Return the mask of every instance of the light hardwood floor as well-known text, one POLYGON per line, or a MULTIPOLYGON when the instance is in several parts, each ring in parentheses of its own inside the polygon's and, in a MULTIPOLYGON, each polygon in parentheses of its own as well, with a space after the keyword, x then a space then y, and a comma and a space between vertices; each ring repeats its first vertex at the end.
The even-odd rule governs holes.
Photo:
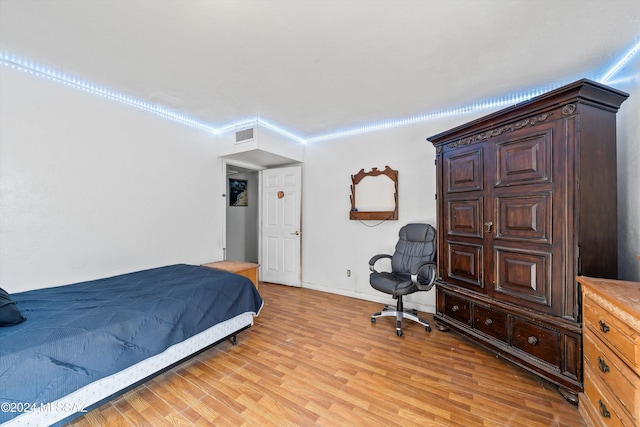
POLYGON ((576 406, 565 401, 554 386, 495 356, 456 334, 441 332, 435 328, 429 333, 420 325, 407 321, 403 325, 404 337, 396 337, 393 318, 380 318, 375 325, 370 322, 370 314, 381 309, 379 304, 306 289, 261 283, 260 289, 265 305, 254 326, 238 335, 238 346, 224 342, 72 422, 72 426, 264 426, 563 426, 584 426, 576 406))

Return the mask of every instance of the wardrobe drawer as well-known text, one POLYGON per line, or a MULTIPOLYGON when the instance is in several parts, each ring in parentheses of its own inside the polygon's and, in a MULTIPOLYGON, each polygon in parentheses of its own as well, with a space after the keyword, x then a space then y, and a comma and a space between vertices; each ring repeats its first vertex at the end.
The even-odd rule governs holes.
POLYGON ((589 367, 592 375, 589 380, 594 381, 596 380, 610 391, 612 395, 629 413, 637 422, 639 417, 640 405, 640 392, 638 389, 640 380, 630 368, 618 357, 600 341, 594 336, 590 330, 584 332, 584 355, 586 363, 589 367))
POLYGON ((584 394, 593 410, 597 414, 590 421, 598 425, 610 427, 630 427, 635 425, 622 408, 620 404, 605 386, 599 380, 589 365, 585 365, 585 372, 584 394))
POLYGON ((555 366, 560 367, 560 335, 559 331, 549 329, 537 324, 531 323, 522 319, 515 317, 513 325, 513 346, 537 358, 545 361, 555 366))
POLYGON ((508 342, 507 324, 507 315, 505 313, 476 305, 474 307, 474 328, 493 337, 505 342, 508 342))
POLYGON ((620 357, 638 374, 640 374, 640 334, 636 331, 625 324, 616 316, 598 304, 587 295, 585 295, 583 301, 583 317, 585 326, 589 328, 593 333, 616 353, 620 357))
POLYGON ((462 298, 454 296, 445 292, 443 295, 444 299, 444 315, 467 325, 471 325, 470 317, 470 302, 462 298))

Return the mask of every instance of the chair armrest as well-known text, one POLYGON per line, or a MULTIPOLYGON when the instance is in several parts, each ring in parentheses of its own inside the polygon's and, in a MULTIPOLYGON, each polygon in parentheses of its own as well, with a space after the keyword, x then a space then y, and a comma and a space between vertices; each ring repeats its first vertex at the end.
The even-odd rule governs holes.
POLYGON ((375 268, 374 267, 375 264, 378 260, 387 258, 391 260, 392 256, 388 254, 379 254, 372 257, 369 262, 369 268, 371 272, 376 272, 375 268))
POLYGON ((417 286, 420 291, 427 291, 431 289, 435 280, 436 276, 437 265, 436 262, 430 261, 413 266, 411 273, 411 279, 413 283, 417 286), (421 283, 419 278, 427 279, 428 283, 421 283))

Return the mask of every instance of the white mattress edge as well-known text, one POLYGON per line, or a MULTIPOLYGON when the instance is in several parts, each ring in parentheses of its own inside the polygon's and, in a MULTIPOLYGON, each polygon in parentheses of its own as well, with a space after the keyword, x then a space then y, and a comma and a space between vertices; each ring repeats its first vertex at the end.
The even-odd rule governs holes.
POLYGON ((255 312, 246 312, 213 326, 202 332, 170 347, 161 353, 139 362, 121 371, 107 377, 95 381, 70 394, 39 408, 32 408, 18 416, 1 424, 2 427, 30 426, 48 426, 64 419, 78 412, 83 412, 92 405, 163 369, 236 332, 245 327, 253 325, 255 312))

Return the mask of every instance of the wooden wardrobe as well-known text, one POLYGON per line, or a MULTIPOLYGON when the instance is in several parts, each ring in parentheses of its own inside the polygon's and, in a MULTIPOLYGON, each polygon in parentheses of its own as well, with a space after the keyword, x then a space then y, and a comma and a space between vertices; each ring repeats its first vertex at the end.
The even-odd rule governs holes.
POLYGON ((438 275, 435 319, 441 331, 451 328, 471 338, 502 357, 558 385, 567 400, 577 402, 577 395, 583 388, 581 305, 576 275, 617 278, 616 113, 628 94, 589 80, 581 80, 429 138, 436 148, 438 219, 438 275))

